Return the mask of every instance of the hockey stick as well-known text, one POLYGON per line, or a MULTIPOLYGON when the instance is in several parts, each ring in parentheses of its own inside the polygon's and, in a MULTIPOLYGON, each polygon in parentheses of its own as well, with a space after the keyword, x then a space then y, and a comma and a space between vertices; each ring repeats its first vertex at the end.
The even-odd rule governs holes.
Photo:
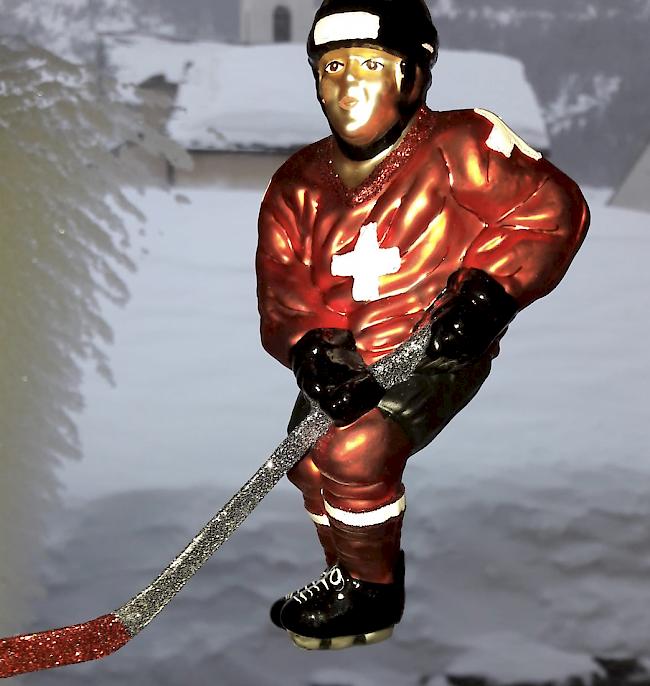
MULTIPOLYGON (((84 623, 37 633, 0 639, 0 678, 98 659, 117 651, 143 630, 241 524, 292 466, 326 433, 331 423, 328 417, 318 408, 313 408, 307 418, 283 440, 270 457, 246 483, 192 540, 189 544, 149 586, 116 611, 84 623)), ((382 386, 387 389, 409 377, 422 359, 430 337, 429 326, 422 326, 394 352, 373 365, 372 372, 382 386)))

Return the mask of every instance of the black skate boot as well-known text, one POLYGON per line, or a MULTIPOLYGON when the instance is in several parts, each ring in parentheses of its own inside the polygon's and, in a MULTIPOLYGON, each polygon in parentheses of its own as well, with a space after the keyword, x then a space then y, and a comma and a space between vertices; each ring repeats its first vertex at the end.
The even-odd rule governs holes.
POLYGON ((323 577, 330 572, 330 568, 326 568, 317 579, 311 582, 305 587, 289 593, 275 601, 270 608, 270 618, 272 623, 279 628, 284 629, 284 626, 282 625, 280 616, 283 608, 287 601, 294 595, 298 594, 303 591, 308 587, 318 584, 323 577))
POLYGON ((343 649, 356 645, 374 644, 387 639, 392 635, 394 626, 400 621, 404 606, 404 553, 400 553, 395 572, 395 581, 389 585, 361 581, 351 577, 340 564, 333 565, 321 577, 294 594, 284 604, 280 613, 280 622, 297 646, 309 650, 343 649))
POLYGON ((269 615, 272 623, 277 627, 282 629, 284 628, 281 623, 280 616, 282 609, 290 596, 290 595, 281 598, 275 601, 271 606, 269 615))
MULTIPOLYGON (((324 575, 329 571, 329 567, 335 563, 337 558, 336 549, 332 538, 331 527, 316 523, 316 531, 325 556, 326 563, 326 567, 318 578, 318 579, 308 585, 315 584, 324 575)), ((280 619, 280 614, 283 607, 286 602, 294 593, 298 593, 300 590, 291 592, 280 598, 274 602, 270 609, 270 618, 273 624, 278 627, 283 629, 280 619)))

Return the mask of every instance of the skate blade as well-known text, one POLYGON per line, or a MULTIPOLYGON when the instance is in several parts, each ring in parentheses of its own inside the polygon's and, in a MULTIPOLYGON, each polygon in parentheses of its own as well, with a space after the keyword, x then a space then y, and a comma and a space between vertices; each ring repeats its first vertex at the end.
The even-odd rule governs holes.
POLYGON ((303 636, 289 631, 287 632, 295 645, 304 650, 342 650, 357 645, 369 645, 378 643, 388 639, 392 636, 394 627, 392 626, 382 630, 365 634, 330 638, 316 638, 303 636))

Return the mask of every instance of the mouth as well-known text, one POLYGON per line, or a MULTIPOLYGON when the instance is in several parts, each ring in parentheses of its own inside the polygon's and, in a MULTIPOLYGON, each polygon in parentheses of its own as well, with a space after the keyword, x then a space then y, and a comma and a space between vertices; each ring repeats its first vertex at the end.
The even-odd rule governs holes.
POLYGON ((358 98, 351 96, 345 96, 338 103, 341 108, 345 110, 350 110, 354 108, 359 102, 358 98))

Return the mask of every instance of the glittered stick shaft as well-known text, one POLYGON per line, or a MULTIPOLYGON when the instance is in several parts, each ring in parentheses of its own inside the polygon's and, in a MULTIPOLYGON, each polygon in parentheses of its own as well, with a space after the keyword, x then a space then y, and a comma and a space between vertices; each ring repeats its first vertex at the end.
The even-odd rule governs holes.
POLYGON ((158 577, 154 582, 115 613, 122 621, 132 635, 139 633, 183 587, 188 581, 232 534, 280 479, 329 427, 330 420, 317 408, 283 441, 259 470, 207 524, 192 540, 189 544, 158 577))
MULTIPOLYGON (((276 449, 271 456, 221 510, 217 513, 172 562, 149 586, 114 613, 87 623, 41 633, 0 640, 0 678, 18 674, 96 659, 108 655, 121 647, 150 623, 153 619, 230 536, 285 474, 329 429, 332 421, 316 406, 308 416, 276 449)), ((430 337, 429 326, 423 326, 393 353, 373 365, 372 370, 379 383, 386 389, 407 379, 421 361, 430 337)))

